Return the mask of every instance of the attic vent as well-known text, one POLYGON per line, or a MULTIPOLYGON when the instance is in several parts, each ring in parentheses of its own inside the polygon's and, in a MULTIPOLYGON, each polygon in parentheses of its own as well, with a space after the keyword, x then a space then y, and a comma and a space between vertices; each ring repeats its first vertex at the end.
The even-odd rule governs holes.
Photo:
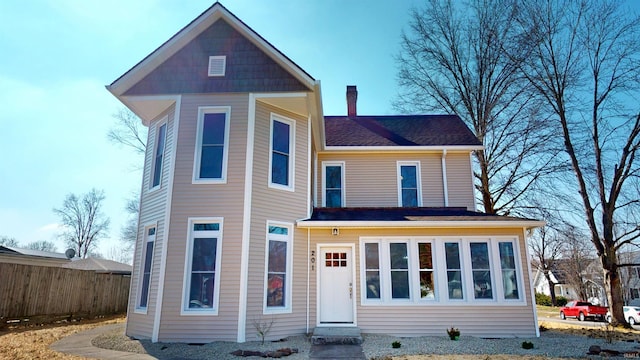
POLYGON ((225 74, 226 62, 226 56, 209 56, 208 76, 212 77, 213 76, 224 76, 225 74))

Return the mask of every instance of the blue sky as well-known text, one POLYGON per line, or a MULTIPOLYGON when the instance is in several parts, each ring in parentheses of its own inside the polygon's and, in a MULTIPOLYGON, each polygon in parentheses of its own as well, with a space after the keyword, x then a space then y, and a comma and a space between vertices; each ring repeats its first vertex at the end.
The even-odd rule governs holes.
MULTIPOLYGON (((0 235, 14 237, 22 244, 40 240, 54 241, 61 253, 66 248, 57 235, 61 230, 51 208, 60 207, 67 193, 83 194, 93 187, 105 190, 104 213, 111 218, 110 235, 99 243, 99 251, 105 254, 118 245, 120 229, 126 218, 124 210, 125 200, 140 187, 141 173, 138 169, 144 158, 134 156, 133 152, 108 142, 106 134, 114 122, 112 115, 123 106, 104 88, 209 7, 213 1, 153 0, 30 0, 0 2, 0 180, 0 235)), ((321 80, 325 115, 346 114, 345 85, 358 85, 358 112, 362 114, 393 114, 391 103, 397 92, 395 79, 396 67, 393 56, 397 53, 401 31, 408 19, 410 7, 418 0, 389 1, 293 0, 228 0, 221 3, 315 78, 321 80)))

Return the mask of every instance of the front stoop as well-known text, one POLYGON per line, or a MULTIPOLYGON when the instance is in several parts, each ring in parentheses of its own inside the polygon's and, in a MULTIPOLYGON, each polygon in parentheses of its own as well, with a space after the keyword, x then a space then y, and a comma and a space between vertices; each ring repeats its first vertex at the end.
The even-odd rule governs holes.
POLYGON ((353 345, 360 345, 362 342, 361 330, 357 327, 316 327, 311 338, 311 343, 314 345, 336 344, 353 345))

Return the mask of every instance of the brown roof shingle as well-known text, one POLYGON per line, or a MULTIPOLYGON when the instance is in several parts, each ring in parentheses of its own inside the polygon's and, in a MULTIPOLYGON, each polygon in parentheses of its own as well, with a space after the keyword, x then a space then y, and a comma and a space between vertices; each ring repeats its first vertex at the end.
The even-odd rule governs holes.
POLYGON ((325 116, 326 146, 473 146, 481 146, 481 143, 457 115, 395 115, 393 116, 358 116, 351 118, 344 116, 325 116))

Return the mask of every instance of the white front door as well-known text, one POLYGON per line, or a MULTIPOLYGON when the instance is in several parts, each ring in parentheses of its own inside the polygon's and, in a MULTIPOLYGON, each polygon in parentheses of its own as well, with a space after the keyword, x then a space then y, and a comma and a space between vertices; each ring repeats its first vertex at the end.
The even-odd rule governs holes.
POLYGON ((320 248, 319 267, 319 321, 323 324, 353 324, 354 320, 354 300, 355 296, 353 278, 353 252, 352 247, 327 246, 320 248))

